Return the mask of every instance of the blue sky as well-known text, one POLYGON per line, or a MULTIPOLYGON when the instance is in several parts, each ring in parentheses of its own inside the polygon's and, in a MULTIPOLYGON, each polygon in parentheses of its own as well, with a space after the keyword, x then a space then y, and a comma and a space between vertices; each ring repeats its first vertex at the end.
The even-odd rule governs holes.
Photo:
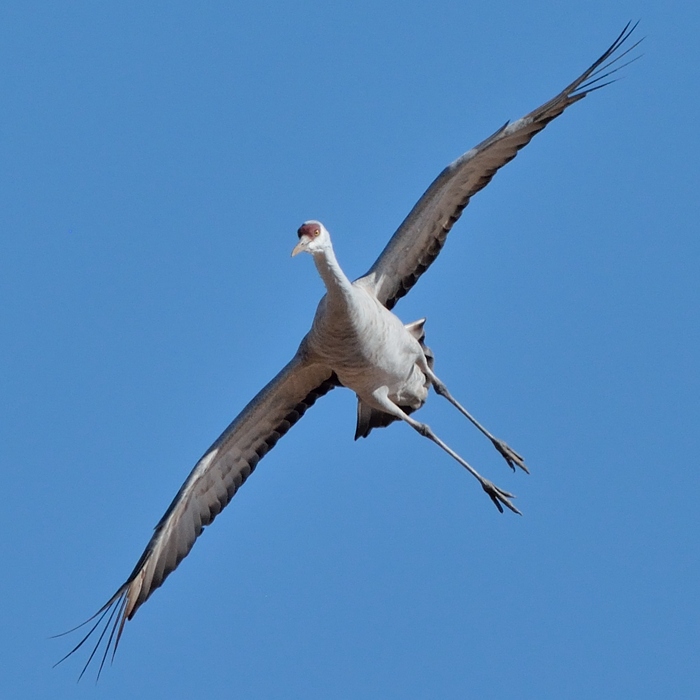
POLYGON ((0 458, 3 472, 0 688, 7 698, 239 697, 244 698, 645 698, 698 696, 698 358, 698 106, 700 8, 692 2, 432 2, 165 3, 5 2, 0 9, 0 458), (500 515, 465 471, 405 425, 395 425, 354 444, 355 398, 345 390, 325 398, 278 444, 177 570, 127 626, 117 657, 95 688, 91 674, 76 686, 84 654, 51 668, 77 638, 48 639, 93 614, 129 574, 160 517, 198 457, 253 395, 293 354, 324 290, 309 257, 289 258, 299 223, 317 217, 331 230, 339 260, 350 277, 364 273, 419 196, 444 166, 501 126, 550 98, 601 54, 628 20, 640 19, 644 58, 625 70, 623 79, 579 103, 546 129, 472 201, 438 261, 395 310, 405 322, 424 316, 438 374, 475 415, 525 456, 533 474, 512 474, 486 441, 442 399, 433 395, 419 416, 500 487, 514 491, 524 516, 500 515))

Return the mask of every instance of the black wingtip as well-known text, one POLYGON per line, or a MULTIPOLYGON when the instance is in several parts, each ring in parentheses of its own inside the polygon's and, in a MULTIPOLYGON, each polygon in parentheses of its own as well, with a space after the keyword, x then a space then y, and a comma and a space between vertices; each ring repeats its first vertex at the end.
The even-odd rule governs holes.
POLYGON ((642 55, 637 56, 614 68, 611 68, 636 48, 646 37, 642 37, 619 54, 614 56, 636 29, 639 24, 639 19, 635 22, 629 21, 611 45, 576 82, 569 86, 569 97, 582 97, 616 81, 612 80, 601 84, 601 81, 619 71, 639 59, 642 55))
POLYGON ((96 682, 98 681, 111 650, 111 657, 113 661, 126 620, 124 613, 127 600, 127 592, 124 588, 119 591, 99 610, 84 622, 68 631, 53 636, 50 638, 59 638, 72 633, 95 620, 93 625, 76 645, 58 661, 53 665, 53 669, 61 664, 79 650, 93 635, 100 626, 104 625, 91 652, 78 677, 78 682, 82 679, 97 654, 108 631, 107 643, 102 656, 96 676, 96 682))

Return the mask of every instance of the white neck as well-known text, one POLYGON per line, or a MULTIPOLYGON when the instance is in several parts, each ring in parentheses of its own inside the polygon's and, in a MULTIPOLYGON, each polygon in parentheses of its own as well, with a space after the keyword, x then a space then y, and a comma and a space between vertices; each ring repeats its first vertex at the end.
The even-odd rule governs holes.
POLYGON ((327 289, 329 297, 345 297, 352 293, 352 285, 342 270, 336 258, 332 247, 329 245, 319 252, 313 254, 314 262, 321 277, 327 289))

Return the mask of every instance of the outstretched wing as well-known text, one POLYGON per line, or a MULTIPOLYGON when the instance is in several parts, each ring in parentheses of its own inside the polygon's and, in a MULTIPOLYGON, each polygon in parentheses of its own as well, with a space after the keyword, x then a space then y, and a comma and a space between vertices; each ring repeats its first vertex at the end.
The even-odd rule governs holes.
POLYGON ((209 525, 228 503, 262 458, 318 398, 340 384, 335 375, 328 367, 305 362, 301 348, 292 360, 244 409, 197 463, 156 527, 152 537, 130 576, 111 598, 88 622, 96 621, 88 633, 62 661, 79 649, 96 630, 101 629, 97 642, 81 674, 85 671, 107 635, 107 640, 100 664, 100 672, 111 649, 114 656, 125 624, 190 551, 205 526, 209 525))
POLYGON ((487 139, 445 168, 416 204, 368 272, 357 281, 372 290, 382 304, 391 309, 399 299, 407 293, 439 254, 449 232, 474 194, 486 186, 498 170, 515 157, 519 149, 527 145, 534 136, 568 107, 584 97, 590 92, 606 85, 604 79, 622 67, 610 67, 637 46, 638 42, 613 58, 637 26, 628 24, 607 51, 588 69, 554 98, 516 122, 507 124, 487 139))

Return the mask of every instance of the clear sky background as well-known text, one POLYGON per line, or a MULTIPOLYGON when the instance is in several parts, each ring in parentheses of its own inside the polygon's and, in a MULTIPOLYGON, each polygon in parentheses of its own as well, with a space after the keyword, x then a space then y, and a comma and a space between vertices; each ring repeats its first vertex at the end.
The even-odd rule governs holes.
POLYGON ((699 287, 698 114, 700 7, 697 2, 456 2, 178 2, 24 2, 0 5, 0 456, 3 502, 0 512, 0 693, 3 698, 532 698, 700 697, 698 576, 699 287), (318 217, 330 228, 340 263, 352 278, 366 271, 415 201, 445 165, 500 127, 550 98, 598 57, 629 20, 641 19, 644 58, 625 69, 623 79, 585 99, 548 127, 476 197, 450 235, 444 253, 395 310, 405 322, 425 316, 439 376, 483 422, 525 456, 533 474, 512 473, 487 442, 447 402, 433 395, 419 416, 486 475, 515 494, 524 517, 498 513, 471 477, 433 444, 399 424, 354 444, 355 397, 341 389, 321 400, 264 461, 178 569, 127 626, 116 659, 95 688, 93 672, 75 686, 86 653, 50 668, 78 638, 48 639, 92 615, 128 576, 163 512, 197 459, 251 397, 290 359, 324 290, 309 257, 289 258, 300 222, 318 217))

